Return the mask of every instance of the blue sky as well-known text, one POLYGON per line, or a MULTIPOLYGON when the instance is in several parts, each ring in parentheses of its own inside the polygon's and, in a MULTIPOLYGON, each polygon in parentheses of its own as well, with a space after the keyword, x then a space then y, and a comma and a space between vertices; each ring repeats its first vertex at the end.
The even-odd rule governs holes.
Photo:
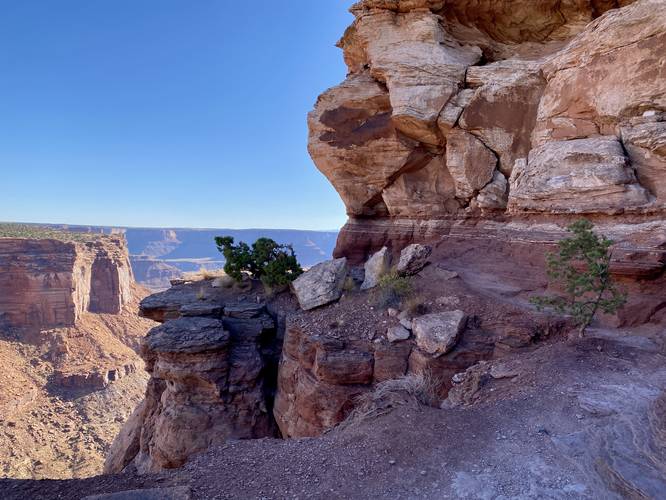
POLYGON ((346 11, 353 0, 289 0, 285 2, 213 0, 0 0, 0 186, 0 220, 136 226, 333 229, 345 222, 344 207, 330 184, 315 168, 307 153, 306 115, 320 92, 344 79, 346 71, 340 51, 333 46, 353 17, 346 11))

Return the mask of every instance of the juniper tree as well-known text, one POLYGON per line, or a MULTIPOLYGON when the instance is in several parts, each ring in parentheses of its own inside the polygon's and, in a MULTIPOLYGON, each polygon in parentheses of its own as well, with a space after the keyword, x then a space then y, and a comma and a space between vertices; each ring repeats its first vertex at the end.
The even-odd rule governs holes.
POLYGON ((559 252, 547 254, 547 274, 561 294, 533 297, 530 301, 540 310, 547 308, 572 316, 582 336, 599 311, 609 314, 615 314, 626 302, 626 294, 619 289, 612 279, 610 268, 612 254, 611 249, 613 241, 594 233, 593 224, 584 218, 570 225, 567 230, 574 235, 559 242, 559 252))
POLYGON ((303 271, 297 260, 292 245, 282 245, 269 238, 260 238, 253 243, 251 247, 242 241, 235 245, 234 237, 216 237, 215 241, 219 251, 224 255, 225 259, 224 271, 237 281, 241 281, 245 272, 255 279, 259 279, 269 288, 287 285, 302 273, 303 271))

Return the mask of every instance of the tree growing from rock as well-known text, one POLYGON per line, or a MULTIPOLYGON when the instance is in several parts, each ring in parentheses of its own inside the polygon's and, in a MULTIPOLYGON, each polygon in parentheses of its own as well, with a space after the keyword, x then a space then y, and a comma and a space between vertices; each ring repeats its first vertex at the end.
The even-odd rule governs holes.
POLYGON ((303 270, 297 260, 292 245, 279 244, 268 238, 259 238, 250 246, 242 241, 234 245, 234 238, 229 236, 215 238, 217 248, 225 257, 224 271, 238 282, 242 281, 244 272, 254 279, 260 279, 264 285, 270 288, 280 287, 288 284, 302 274, 303 270))
POLYGON ((610 264, 612 256, 611 248, 613 241, 595 234, 593 224, 584 218, 570 225, 567 230, 574 235, 559 242, 559 252, 547 254, 547 273, 556 289, 561 290, 563 294, 533 297, 530 301, 540 310, 548 308, 562 314, 570 314, 579 328, 579 334, 583 335, 599 311, 609 314, 615 314, 626 302, 626 294, 619 289, 612 279, 610 272, 610 264))

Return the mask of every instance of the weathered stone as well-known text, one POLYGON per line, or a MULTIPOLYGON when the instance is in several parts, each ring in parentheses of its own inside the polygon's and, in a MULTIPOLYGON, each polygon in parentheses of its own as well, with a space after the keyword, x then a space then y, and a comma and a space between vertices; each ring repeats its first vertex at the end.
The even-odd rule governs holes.
POLYGON ((455 198, 455 187, 453 179, 445 164, 444 156, 435 156, 423 168, 408 171, 399 176, 395 181, 384 189, 382 197, 390 216, 419 217, 432 217, 456 213, 460 208, 460 204, 455 198))
POLYGON ((402 275, 414 275, 421 271, 428 263, 428 258, 432 252, 432 248, 426 245, 416 244, 411 244, 403 249, 401 252, 399 262, 396 268, 397 272, 402 275))
POLYGON ((185 353, 192 354, 223 350, 228 346, 230 337, 229 332, 225 331, 222 322, 218 319, 193 317, 194 318, 181 318, 167 322, 151 330, 144 340, 145 349, 157 353, 185 353))
POLYGON ((342 199, 349 214, 373 214, 382 192, 395 174, 406 166, 419 161, 419 155, 412 154, 416 144, 399 136, 391 119, 391 108, 388 91, 367 74, 359 74, 351 76, 342 84, 321 95, 314 110, 307 116, 310 131, 308 149, 317 167, 333 185, 342 199))
POLYGON ((387 331, 387 337, 390 343, 406 340, 411 336, 411 332, 407 329, 401 325, 390 327, 387 331))
POLYGON ((474 202, 479 208, 487 210, 503 210, 506 208, 508 201, 508 182, 505 176, 500 171, 495 171, 491 182, 484 187, 479 193, 475 199, 474 202))
POLYGON ((374 377, 376 382, 380 382, 392 379, 396 379, 405 375, 408 367, 408 361, 412 346, 410 342, 400 342, 396 343, 382 343, 378 344, 375 350, 374 377))
MULTIPOLYGON (((265 311, 263 304, 232 302, 227 312, 241 317, 224 316, 220 319, 200 316, 183 316, 170 320, 151 330, 143 340, 141 351, 150 378, 144 402, 120 434, 107 461, 106 472, 118 472, 131 462, 142 472, 179 467, 193 454, 204 451, 211 445, 224 443, 228 439, 243 439, 274 436, 277 430, 268 412, 272 383, 271 376, 279 354, 276 323, 265 311)), ((181 303, 181 308, 194 311, 199 304, 196 295, 200 283, 182 284, 176 293, 163 295, 155 302, 163 305, 177 303, 189 297, 194 301, 190 306, 181 303), (187 292, 188 286, 195 294, 187 292)))
POLYGON ((598 138, 550 142, 530 152, 528 163, 518 161, 510 180, 509 208, 514 211, 531 210, 555 213, 583 213, 613 211, 644 205, 649 202, 648 194, 637 182, 633 171, 628 162, 621 144, 613 137, 602 137, 598 138))
POLYGON ((638 115, 647 109, 666 109, 666 94, 663 83, 666 79, 666 66, 661 64, 666 43, 666 4, 660 0, 642 0, 626 7, 612 11, 591 24, 559 53, 545 62, 543 72, 548 82, 539 106, 536 129, 533 136, 534 146, 542 145, 547 141, 572 139, 603 135, 618 135, 618 125, 624 118, 638 115))
POLYGON ((340 298, 347 273, 346 258, 340 258, 329 261, 323 262, 314 266, 292 282, 292 288, 297 298, 302 309, 307 310, 324 305, 337 300, 340 298))
POLYGON ((531 145, 530 136, 536 120, 538 107, 545 82, 541 75, 539 65, 535 63, 517 60, 498 61, 485 66, 470 67, 467 74, 468 85, 478 88, 460 117, 460 127, 479 137, 485 146, 494 152, 499 159, 499 168, 506 176, 510 174, 516 159, 527 156, 531 145))
POLYGON ((343 49, 347 53, 350 46, 362 45, 372 76, 387 85, 389 91, 393 123, 402 133, 423 143, 436 145, 441 142, 436 122, 442 109, 450 98, 462 87, 467 66, 475 64, 482 56, 479 48, 460 44, 448 36, 442 27, 437 16, 423 9, 400 13, 384 10, 373 11, 357 18, 352 28, 354 32, 351 45, 343 41, 343 49))
POLYGON ((371 256, 365 264, 364 269, 365 269, 364 280, 361 286, 361 290, 367 290, 377 286, 381 277, 389 271, 391 256, 387 247, 384 247, 371 256))
POLYGON ((463 89, 456 95, 450 99, 442 110, 438 118, 437 123, 439 129, 442 136, 447 137, 448 135, 457 124, 460 117, 465 108, 470 104, 475 94, 475 89, 463 89))
POLYGON ((429 314, 413 319, 412 328, 416 338, 417 346, 426 353, 438 356, 448 353, 456 344, 461 334, 465 327, 466 317, 461 310, 446 312, 429 314))
POLYGON ((224 315, 228 317, 242 319, 247 319, 256 318, 262 315, 266 310, 265 303, 249 302, 239 302, 237 303, 233 303, 225 304, 224 309, 224 315))
POLYGON ((96 313, 119 314, 133 296, 131 285, 133 280, 125 239, 114 236, 100 236, 88 242, 64 241, 53 239, 0 238, 0 321, 12 327, 49 328, 74 326, 79 318, 86 312, 96 313))
POLYGON ((493 173, 497 164, 497 158, 481 141, 472 135, 462 130, 454 130, 447 136, 446 165, 455 183, 456 197, 463 199, 469 199, 490 182, 493 178, 493 173))
POLYGON ((622 127, 622 139, 632 165, 636 170, 638 181, 655 196, 660 205, 666 204, 666 121, 662 121, 622 127))
POLYGON ((313 368, 313 373, 319 381, 341 385, 354 384, 367 384, 372 380, 373 368, 373 358, 369 353, 360 351, 348 350, 335 350, 331 351, 322 349, 318 349, 313 368))

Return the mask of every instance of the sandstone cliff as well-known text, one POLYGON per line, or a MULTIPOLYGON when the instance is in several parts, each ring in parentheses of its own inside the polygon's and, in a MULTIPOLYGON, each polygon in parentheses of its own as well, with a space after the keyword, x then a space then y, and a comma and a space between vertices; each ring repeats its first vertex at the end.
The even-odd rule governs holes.
POLYGON ((0 238, 0 320, 6 327, 27 327, 40 329, 73 326, 84 312, 118 314, 132 298, 131 286, 133 278, 126 246, 123 240, 118 237, 96 238, 90 241, 68 241, 67 237, 59 239, 0 238))
POLYGON ((336 253, 360 262, 385 243, 398 248, 410 241, 448 234, 452 224, 472 225, 484 220, 566 223, 572 216, 585 215, 610 225, 663 219, 666 201, 662 176, 666 168, 666 69, 663 56, 666 46, 666 5, 662 0, 545 2, 497 1, 362 0, 351 8, 356 19, 339 42, 350 72, 344 82, 321 95, 309 118, 309 151, 317 167, 331 182, 345 203, 350 219, 340 236, 336 253))
POLYGON ((0 357, 3 367, 0 377, 0 472, 9 477, 57 478, 86 476, 98 473, 111 441, 142 396, 146 380, 142 362, 135 349, 153 322, 137 316, 138 300, 147 293, 134 283, 125 240, 115 236, 84 235, 31 227, 1 226, 0 231, 0 357))

